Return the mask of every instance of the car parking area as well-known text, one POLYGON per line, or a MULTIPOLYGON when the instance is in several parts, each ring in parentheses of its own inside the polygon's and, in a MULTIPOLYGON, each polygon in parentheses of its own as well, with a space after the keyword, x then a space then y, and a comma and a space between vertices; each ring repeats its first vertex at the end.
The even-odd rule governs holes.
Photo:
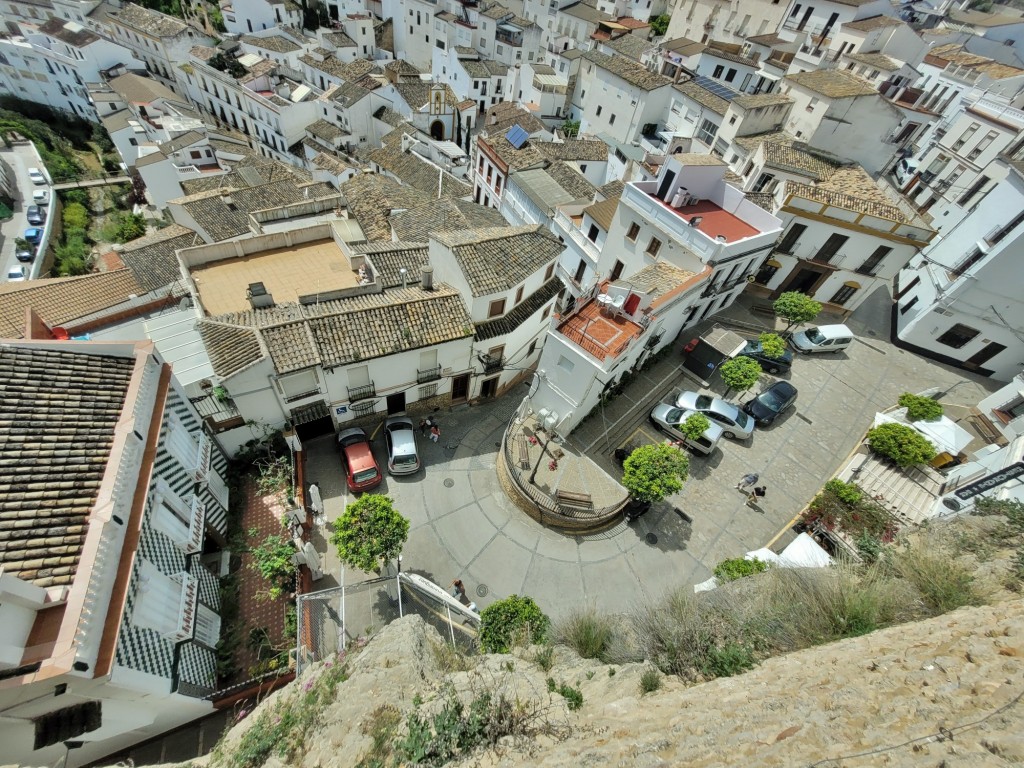
POLYGON ((0 281, 19 281, 38 277, 52 227, 51 215, 54 210, 53 191, 42 171, 42 161, 32 144, 20 143, 4 149, 0 155, 11 170, 15 197, 12 218, 0 224, 0 265, 4 266, 0 281), (15 242, 19 239, 26 239, 32 243, 31 247, 18 249, 15 242), (30 169, 39 171, 30 176, 30 169))

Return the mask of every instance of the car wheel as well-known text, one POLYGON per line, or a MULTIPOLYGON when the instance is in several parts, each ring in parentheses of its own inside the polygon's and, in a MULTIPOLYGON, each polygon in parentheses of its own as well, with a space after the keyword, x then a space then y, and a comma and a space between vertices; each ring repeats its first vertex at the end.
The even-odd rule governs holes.
POLYGON ((778 373, 780 369, 776 366, 769 366, 767 370, 768 373, 774 374, 778 373))
POLYGON ((734 439, 735 437, 734 433, 726 431, 727 432, 723 432, 723 436, 728 439, 734 439))

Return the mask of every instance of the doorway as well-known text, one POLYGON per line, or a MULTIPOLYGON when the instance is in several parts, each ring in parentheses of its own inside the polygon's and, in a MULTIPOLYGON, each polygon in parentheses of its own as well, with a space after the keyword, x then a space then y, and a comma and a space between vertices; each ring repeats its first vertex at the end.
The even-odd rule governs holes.
POLYGON ((451 396, 453 402, 466 400, 468 396, 470 375, 468 372, 454 377, 452 381, 452 391, 451 396))
POLYGON ((676 173, 673 171, 666 172, 658 189, 657 196, 660 200, 667 202, 669 190, 671 189, 676 173))
POLYGON ((430 133, 432 138, 438 141, 444 140, 444 126, 443 122, 439 120, 434 120, 430 126, 430 133))
POLYGON ((624 269, 624 265, 622 261, 617 260, 614 265, 611 273, 609 279, 610 282, 615 282, 620 278, 622 273, 624 269))
POLYGON ((483 381, 481 387, 481 398, 492 398, 496 396, 498 387, 499 377, 493 377, 483 381))
POLYGON ((784 291, 794 291, 810 295, 812 295, 817 283, 823 275, 815 270, 809 269, 801 269, 785 288, 784 291))
POLYGON ((396 393, 386 396, 387 415, 392 415, 402 413, 406 410, 406 396, 404 391, 396 393))
POLYGON ((990 342, 978 352, 965 361, 965 367, 972 368, 977 368, 981 366, 993 357, 1006 350, 1006 346, 996 342, 990 342))

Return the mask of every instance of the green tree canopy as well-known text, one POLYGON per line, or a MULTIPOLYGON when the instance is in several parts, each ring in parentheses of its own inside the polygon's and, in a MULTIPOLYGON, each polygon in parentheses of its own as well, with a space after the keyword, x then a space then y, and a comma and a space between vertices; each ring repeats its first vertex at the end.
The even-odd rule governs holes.
POLYGON ((85 206, 80 203, 74 202, 64 206, 62 213, 62 219, 65 228, 71 228, 84 230, 88 229, 90 218, 89 213, 85 206))
POLYGON ((689 438, 695 440, 701 437, 710 425, 709 419, 701 413, 692 413, 680 426, 680 431, 689 438))
POLYGON ((770 332, 759 334, 759 340, 764 355, 770 358, 777 359, 782 357, 786 350, 786 342, 780 335, 770 332))
POLYGON ((495 602, 485 608, 481 613, 480 641, 482 650, 487 653, 507 653, 519 642, 530 644, 543 642, 551 622, 531 597, 514 595, 495 602))
POLYGON ((901 467, 905 467, 928 462, 936 456, 936 450, 933 444, 908 425, 896 423, 883 423, 869 430, 867 437, 871 450, 892 460, 901 467))
POLYGON ((146 234, 146 226, 144 217, 138 214, 130 213, 122 213, 118 221, 116 234, 116 238, 119 243, 124 243, 137 238, 141 237, 146 234))
POLYGON ((280 535, 267 535, 264 540, 250 549, 250 554, 252 558, 252 568, 258 572, 269 584, 268 590, 270 597, 276 599, 286 590, 290 590, 294 584, 294 576, 297 568, 291 559, 296 551, 291 541, 280 535))
POLYGON ((562 131, 567 138, 576 137, 578 135, 581 124, 579 120, 575 120, 566 119, 561 126, 562 131))
POLYGON ((625 460, 622 484, 630 493, 633 498, 643 502, 655 503, 681 490, 688 475, 689 458, 678 448, 665 442, 660 444, 642 446, 634 450, 625 460))
POLYGON ((392 500, 384 494, 365 494, 360 498, 347 506, 345 512, 334 524, 331 541, 337 548, 339 559, 345 564, 366 572, 379 572, 383 564, 397 557, 408 537, 409 521, 394 509, 392 500))
POLYGON ((939 419, 943 414, 943 406, 932 398, 905 392, 899 396, 898 401, 899 406, 907 408, 907 417, 909 421, 933 421, 939 419))
POLYGON ((789 291, 781 294, 773 303, 773 310, 777 316, 787 321, 787 330, 795 325, 813 320, 820 312, 822 308, 821 304, 805 294, 795 291, 789 291))
POLYGON ((748 357, 735 357, 723 363, 718 370, 724 383, 732 390, 743 392, 749 389, 759 380, 761 373, 761 368, 758 362, 748 357))
POLYGON ((667 31, 670 20, 670 15, 660 15, 650 19, 650 27, 656 36, 663 36, 667 31))

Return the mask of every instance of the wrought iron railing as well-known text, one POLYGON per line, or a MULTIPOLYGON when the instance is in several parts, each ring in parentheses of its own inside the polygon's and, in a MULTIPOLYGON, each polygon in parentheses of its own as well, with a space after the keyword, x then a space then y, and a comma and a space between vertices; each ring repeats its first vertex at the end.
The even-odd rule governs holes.
POLYGON ((441 378, 441 366, 438 365, 432 368, 417 371, 417 383, 422 384, 435 381, 441 378))
POLYGON ((348 394, 350 402, 371 398, 376 396, 375 382, 371 382, 366 385, 348 388, 348 394))

